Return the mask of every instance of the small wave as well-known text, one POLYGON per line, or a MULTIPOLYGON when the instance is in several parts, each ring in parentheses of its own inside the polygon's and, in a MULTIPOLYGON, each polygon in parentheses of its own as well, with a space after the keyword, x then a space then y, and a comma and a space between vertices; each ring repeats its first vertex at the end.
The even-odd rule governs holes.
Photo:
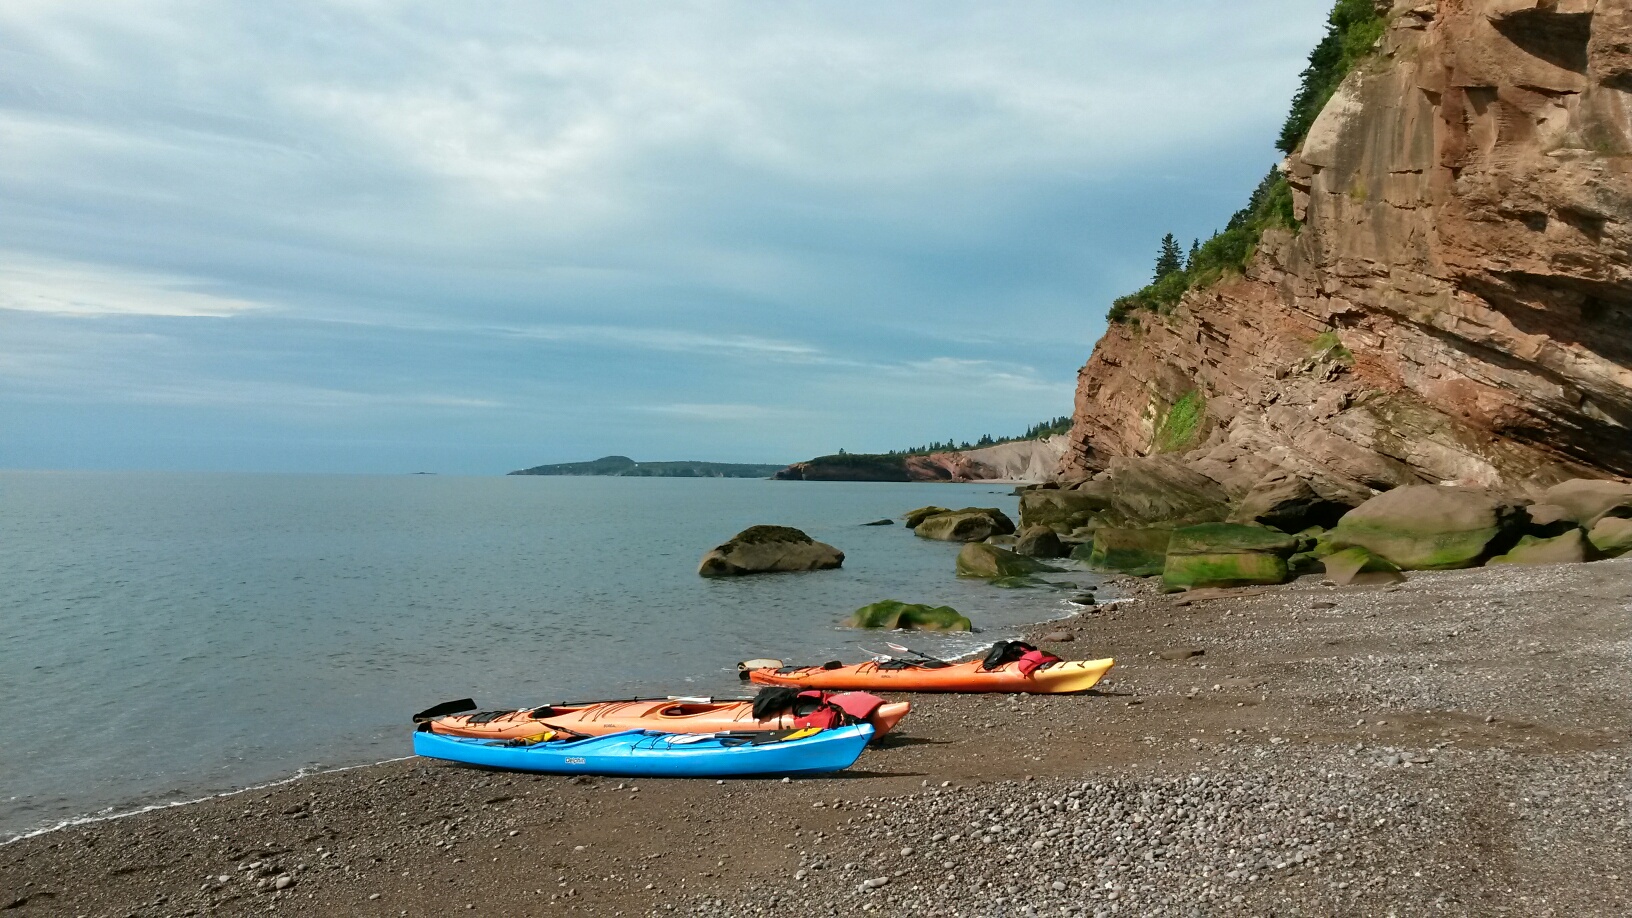
POLYGON ((92 813, 67 818, 45 826, 15 834, 0 840, 0 847, 68 828, 120 819, 155 811, 231 797, 249 792, 282 786, 316 775, 333 774, 411 759, 414 756, 401 756, 369 763, 333 768, 317 766, 300 768, 289 777, 204 796, 122 809, 112 807, 92 813))

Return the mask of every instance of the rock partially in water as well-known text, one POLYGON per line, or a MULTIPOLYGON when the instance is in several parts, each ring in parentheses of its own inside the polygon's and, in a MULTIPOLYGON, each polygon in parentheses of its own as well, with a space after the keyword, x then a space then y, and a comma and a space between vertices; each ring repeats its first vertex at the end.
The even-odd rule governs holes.
POLYGON ((1034 525, 1022 530, 1017 538, 1014 550, 1019 554, 1039 558, 1061 558, 1068 554, 1066 547, 1054 530, 1043 525, 1034 525))
POLYGON ((1003 578, 1027 578, 1036 573, 1062 572, 1060 568, 1054 567, 1031 558, 985 543, 972 543, 964 546, 957 556, 956 565, 957 576, 992 580, 1003 578))
POLYGON ((952 607, 905 603, 893 600, 885 600, 860 608, 841 623, 843 627, 873 629, 969 632, 973 630, 971 621, 952 607))
POLYGON ((871 527, 890 526, 894 525, 894 521, 889 519, 879 519, 861 525, 871 527))
POLYGON ((798 572, 839 568, 844 560, 844 553, 832 546, 812 539, 802 531, 791 527, 761 525, 752 527, 739 533, 729 541, 713 549, 703 557, 698 572, 702 577, 723 577, 775 572, 798 572))
POLYGON ((932 505, 910 511, 904 515, 904 523, 907 528, 914 529, 925 519, 931 516, 943 513, 950 512, 948 508, 932 505))
POLYGON ((1007 515, 995 508, 966 508, 956 511, 950 511, 925 517, 914 528, 914 533, 919 537, 944 541, 979 542, 993 535, 1006 535, 1015 533, 1015 525, 1007 515))

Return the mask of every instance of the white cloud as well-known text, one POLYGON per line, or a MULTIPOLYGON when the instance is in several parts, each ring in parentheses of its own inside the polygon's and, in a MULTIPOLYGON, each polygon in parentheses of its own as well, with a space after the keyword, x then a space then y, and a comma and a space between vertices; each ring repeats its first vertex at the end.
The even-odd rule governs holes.
POLYGON ((95 265, 42 259, 13 252, 0 252, 0 309, 71 316, 112 315, 174 317, 227 317, 266 307, 262 304, 209 292, 200 280, 153 273, 127 271, 95 265))

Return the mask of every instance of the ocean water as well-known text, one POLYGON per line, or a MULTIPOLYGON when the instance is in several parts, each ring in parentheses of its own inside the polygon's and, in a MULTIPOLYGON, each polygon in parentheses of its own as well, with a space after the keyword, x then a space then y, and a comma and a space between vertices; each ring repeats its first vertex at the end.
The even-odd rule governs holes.
POLYGON ((747 694, 734 671, 739 659, 770 655, 791 661, 858 660, 890 638, 835 627, 853 609, 881 598, 952 604, 974 619, 979 636, 914 636, 904 643, 944 656, 968 652, 1027 623, 1069 614, 1060 593, 998 589, 952 576, 957 546, 917 539, 903 528, 859 525, 924 505, 1017 507, 1009 489, 991 485, 772 482, 761 480, 0 472, 0 694, 8 723, 0 739, 0 840, 79 816, 192 798, 316 770, 407 755, 411 713, 467 694, 488 707, 651 694, 747 694), (695 576, 703 552, 757 522, 797 526, 848 554, 841 570, 720 580, 695 576))

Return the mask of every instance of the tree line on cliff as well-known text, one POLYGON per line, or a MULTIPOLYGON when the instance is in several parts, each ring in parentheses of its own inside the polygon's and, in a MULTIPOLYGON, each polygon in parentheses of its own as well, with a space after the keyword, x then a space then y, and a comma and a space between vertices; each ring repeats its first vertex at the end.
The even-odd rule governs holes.
MULTIPOLYGON (((1161 311, 1172 308, 1188 290, 1208 287, 1226 274, 1243 272, 1265 230, 1277 226, 1298 230, 1290 187, 1278 167, 1272 167, 1253 192, 1246 206, 1234 214, 1223 229, 1204 242, 1193 242, 1187 257, 1180 258, 1178 241, 1169 232, 1161 242, 1152 281, 1138 291, 1115 299, 1107 317, 1113 322, 1126 322, 1138 310, 1161 311)), ((1303 141, 1319 113, 1354 66, 1369 54, 1387 25, 1387 7, 1372 0, 1338 0, 1328 18, 1327 34, 1311 53, 1276 145, 1281 152, 1291 155, 1303 141)))

